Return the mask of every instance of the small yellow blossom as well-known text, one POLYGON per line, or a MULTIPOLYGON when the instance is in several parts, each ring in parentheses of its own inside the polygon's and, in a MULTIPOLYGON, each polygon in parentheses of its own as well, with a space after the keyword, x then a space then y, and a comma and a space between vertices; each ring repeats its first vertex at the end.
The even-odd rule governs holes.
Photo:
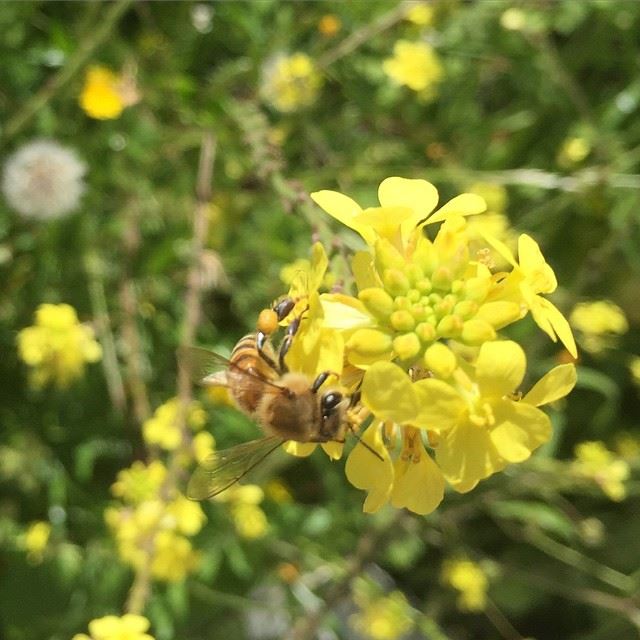
POLYGON ((92 620, 89 624, 89 635, 83 634, 78 634, 74 635, 72 640, 154 640, 153 636, 146 633, 150 625, 149 621, 143 616, 132 614, 126 614, 121 617, 110 615, 100 618, 92 620))
POLYGON ((503 28, 513 31, 520 31, 525 28, 527 19, 526 13, 520 9, 515 7, 511 7, 502 13, 500 19, 500 23, 503 28))
POLYGON ((624 460, 632 460, 640 458, 640 437, 628 432, 623 432, 616 435, 615 442, 615 450, 624 460))
POLYGON ((167 476, 167 470, 164 464, 160 461, 156 460, 151 462, 147 465, 141 461, 135 461, 130 468, 122 470, 118 473, 116 482, 112 485, 111 490, 113 495, 122 499, 129 504, 137 504, 156 497, 167 476))
POLYGON ((557 156, 558 163, 561 167, 568 168, 581 162, 591 153, 591 144, 586 138, 580 137, 572 137, 565 140, 559 150, 557 156))
POLYGON ((277 56, 268 62, 264 69, 260 92, 264 100, 269 103, 277 110, 285 113, 295 111, 301 108, 309 106, 315 102, 322 84, 322 77, 314 62, 306 53, 295 53, 289 56, 283 55, 277 56))
POLYGON ((102 353, 101 348, 94 338, 93 330, 89 327, 79 323, 75 309, 67 304, 41 304, 36 311, 35 325, 21 330, 17 338, 19 354, 22 360, 30 367, 30 382, 36 388, 41 388, 50 382, 61 388, 65 388, 83 375, 85 364, 100 360, 102 353))
POLYGON ((402 592, 395 590, 385 595, 380 592, 379 587, 368 583, 364 580, 360 579, 355 582, 353 592, 353 599, 359 610, 348 618, 350 626, 361 635, 372 640, 396 640, 404 636, 414 627, 414 621, 411 606, 402 592))
POLYGON ((269 481, 265 488, 265 493, 268 498, 279 504, 289 503, 293 501, 293 497, 289 489, 283 481, 276 479, 269 481))
POLYGON ((462 611, 482 611, 486 605, 486 594, 488 586, 488 578, 480 565, 468 559, 447 560, 442 569, 441 578, 444 583, 449 585, 459 592, 457 604, 462 611))
POLYGON ((256 539, 264 536, 268 530, 268 523, 266 515, 259 505, 264 498, 264 492, 258 485, 235 485, 217 497, 218 501, 229 503, 231 513, 236 530, 241 537, 248 539, 256 539))
POLYGON ((30 524, 22 539, 22 547, 26 550, 28 560, 33 564, 38 564, 42 562, 44 555, 50 536, 51 530, 51 525, 47 522, 41 521, 37 521, 30 524))
POLYGON ((198 463, 201 464, 206 460, 212 456, 215 451, 215 439, 211 433, 203 431, 196 434, 193 438, 192 444, 193 450, 193 456, 198 463))
POLYGON ((578 444, 575 449, 576 459, 573 463, 573 470, 576 475, 595 481, 609 498, 614 501, 622 501, 626 496, 626 489, 624 482, 628 479, 630 471, 628 463, 615 455, 612 451, 608 450, 602 441, 589 441, 578 444))
POLYGON ((426 26, 432 23, 433 17, 433 7, 427 2, 418 1, 418 2, 412 3, 406 15, 407 20, 419 26, 426 26))
POLYGON ((596 354, 612 344, 616 336, 625 334, 628 330, 628 323, 623 310, 612 302, 605 300, 600 301, 579 303, 570 314, 569 320, 572 326, 582 333, 582 343, 585 349, 596 354))
POLYGON ((158 580, 169 582, 178 582, 184 580, 187 575, 198 567, 200 562, 200 553, 194 551, 191 542, 186 538, 171 531, 160 531, 155 538, 153 554, 151 564, 151 574, 158 580))
POLYGON ((342 23, 339 17, 334 14, 327 14, 322 16, 318 23, 318 30, 321 35, 328 38, 335 36, 342 28, 342 23))
POLYGON ((125 105, 120 89, 121 77, 108 68, 101 66, 95 66, 88 69, 85 78, 85 82, 79 99, 80 105, 87 115, 95 119, 105 120, 118 118, 124 109, 125 105))
MULTIPOLYGON (((180 401, 176 398, 172 398, 156 409, 153 416, 146 421, 143 426, 143 437, 148 444, 155 445, 169 451, 177 449, 183 442, 183 435, 180 429, 179 419, 180 415, 180 401)), ((192 401, 186 413, 186 423, 192 430, 197 431, 203 428, 206 423, 207 415, 198 401, 192 401)))
POLYGON ((394 45, 394 56, 383 61, 383 69, 393 82, 402 86, 406 86, 427 98, 435 96, 435 88, 444 76, 444 70, 434 49, 427 42, 413 42, 401 40, 394 45))

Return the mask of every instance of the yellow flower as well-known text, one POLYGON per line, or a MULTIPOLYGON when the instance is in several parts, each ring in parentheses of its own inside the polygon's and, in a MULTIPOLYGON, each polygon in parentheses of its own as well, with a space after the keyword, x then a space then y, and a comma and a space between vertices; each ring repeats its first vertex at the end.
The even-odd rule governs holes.
POLYGON ((267 518, 264 512, 259 506, 245 503, 240 503, 232 506, 231 512, 236 530, 240 536, 246 539, 255 539, 263 537, 268 530, 268 523, 267 518))
POLYGON ((486 605, 486 593, 488 586, 488 578, 479 564, 467 559, 448 560, 443 566, 441 576, 442 581, 457 590, 459 594, 457 603, 459 608, 464 611, 482 611, 486 605))
POLYGON ((628 463, 607 449, 602 441, 589 441, 578 444, 575 449, 576 459, 573 463, 573 470, 576 475, 595 481, 609 498, 614 501, 622 501, 626 495, 626 488, 623 482, 628 479, 630 471, 628 463))
POLYGON ((322 77, 315 64, 309 56, 303 53, 295 53, 289 56, 283 55, 277 56, 268 62, 264 69, 260 92, 264 100, 281 112, 292 112, 304 107, 309 106, 315 102, 322 84, 322 77))
POLYGON ((122 470, 118 473, 116 482, 112 485, 111 490, 113 495, 122 499, 126 502, 132 504, 137 504, 156 497, 167 476, 167 470, 163 463, 157 460, 151 462, 147 465, 141 461, 135 461, 130 468, 122 470))
POLYGON ((191 543, 188 539, 171 531, 160 531, 155 538, 153 556, 151 564, 151 573, 156 579, 168 582, 178 582, 184 580, 188 573, 196 569, 200 562, 200 554, 193 550, 191 543))
POLYGON ((398 85, 404 85, 428 98, 434 97, 436 85, 441 81, 444 75, 444 70, 436 53, 432 47, 425 42, 413 42, 401 40, 394 44, 394 56, 383 61, 383 71, 398 85))
POLYGON ((22 542, 22 547, 26 550, 28 561, 34 564, 38 564, 42 562, 44 556, 44 552, 48 543, 51 531, 51 525, 47 522, 41 521, 37 521, 30 524, 24 535, 22 542))
POLYGON ((120 88, 121 78, 108 68, 101 66, 95 66, 88 69, 85 78, 85 82, 79 99, 80 105, 87 115, 93 118, 102 120, 119 118, 125 106, 120 88))
POLYGON ((353 598, 359 610, 350 616, 349 623, 355 631, 363 636, 372 640, 395 640, 405 636, 414 626, 412 610, 406 598, 402 592, 395 590, 386 595, 379 593, 376 587, 359 580, 354 584, 353 598))
MULTIPOLYGON (((149 444, 158 446, 166 450, 171 451, 176 449, 183 444, 183 435, 180 429, 179 421, 180 409, 180 401, 176 398, 172 398, 156 409, 153 416, 146 421, 143 426, 143 434, 145 441, 149 444)), ((202 429, 206 422, 206 413, 198 401, 190 402, 186 415, 187 426, 195 431, 202 429)))
POLYGON ((581 162, 591 153, 591 145, 589 141, 582 137, 572 137, 566 139, 563 143, 558 152, 557 157, 558 164, 562 167, 568 168, 581 162))
POLYGON ((526 13, 520 9, 515 7, 511 7, 503 12, 500 18, 500 23, 503 28, 514 31, 521 31, 526 27, 527 17, 526 13))
POLYGON ((320 34, 328 38, 335 36, 342 28, 342 23, 339 17, 334 14, 325 14, 320 20, 317 27, 320 34))
POLYGON ((640 356, 632 356, 628 364, 629 370, 631 374, 632 378, 636 385, 640 385, 640 356))
POLYGON ((611 345, 615 336, 625 334, 628 329, 627 319, 622 309, 610 301, 604 300, 600 301, 579 303, 570 314, 569 320, 572 326, 582 333, 584 348, 591 352, 596 353, 611 345))
POLYGON ((289 503, 293 501, 293 497, 289 489, 285 483, 280 480, 274 479, 269 481, 265 489, 266 496, 270 499, 279 504, 289 503))
POLYGON ((485 234, 485 239, 513 266, 513 270, 503 278, 494 292, 490 295, 490 299, 517 302, 530 311, 536 324, 555 342, 559 339, 573 357, 577 358, 577 349, 569 323, 559 310, 548 300, 539 294, 554 292, 558 285, 555 274, 544 258, 536 241, 526 234, 521 234, 518 241, 518 251, 519 259, 517 263, 509 248, 502 241, 485 234))
POLYGON ((433 8, 428 2, 414 2, 412 5, 406 15, 406 19, 414 24, 421 26, 426 26, 432 23, 433 17, 433 8))
POLYGON ((100 360, 102 354, 100 346, 95 340, 93 330, 89 327, 79 323, 75 309, 67 304, 41 304, 36 311, 35 325, 21 330, 17 338, 19 354, 22 360, 31 368, 30 381, 35 388, 41 388, 50 382, 61 388, 65 388, 83 375, 85 363, 91 363, 100 360))
POLYGON ((111 615, 92 620, 89 624, 89 630, 90 636, 83 634, 76 634, 72 640, 154 640, 153 636, 147 634, 150 624, 148 620, 143 616, 131 614, 126 614, 121 617, 111 615))

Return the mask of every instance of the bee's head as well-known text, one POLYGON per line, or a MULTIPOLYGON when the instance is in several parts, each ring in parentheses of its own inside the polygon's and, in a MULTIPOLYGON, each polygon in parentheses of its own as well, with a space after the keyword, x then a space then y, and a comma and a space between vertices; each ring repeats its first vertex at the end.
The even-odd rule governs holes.
POLYGON ((320 396, 320 410, 322 418, 322 434, 331 440, 338 439, 344 422, 344 414, 346 407, 345 397, 342 393, 336 390, 328 390, 320 396))

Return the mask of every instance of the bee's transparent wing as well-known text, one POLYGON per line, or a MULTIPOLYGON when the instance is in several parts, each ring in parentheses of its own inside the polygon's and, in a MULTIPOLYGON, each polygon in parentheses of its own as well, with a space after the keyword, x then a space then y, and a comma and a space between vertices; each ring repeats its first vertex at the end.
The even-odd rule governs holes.
POLYGON ((195 470, 189 482, 187 489, 187 496, 193 500, 205 500, 211 498, 232 486, 241 479, 261 462, 283 443, 283 439, 277 436, 269 436, 216 452, 195 470))
POLYGON ((212 351, 203 348, 191 346, 178 347, 177 356, 179 366, 187 370, 192 381, 197 384, 221 386, 226 386, 226 370, 230 363, 228 359, 212 351))

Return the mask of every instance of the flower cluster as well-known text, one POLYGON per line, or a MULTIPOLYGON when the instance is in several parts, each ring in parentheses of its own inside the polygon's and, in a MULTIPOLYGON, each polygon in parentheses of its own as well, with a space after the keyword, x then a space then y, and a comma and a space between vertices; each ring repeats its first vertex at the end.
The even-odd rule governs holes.
POLYGON ((5 164, 2 179, 2 190, 10 206, 24 217, 43 220, 59 218, 73 211, 78 206, 85 189, 83 178, 88 168, 72 149, 67 148, 52 140, 35 140, 24 145, 9 157, 5 164))
POLYGON ((464 611, 480 611, 485 608, 486 600, 486 593, 488 586, 488 577, 480 565, 468 559, 461 558, 447 561, 443 566, 441 574, 441 581, 459 591, 457 603, 458 608, 464 611))
POLYGON ((626 496, 626 488, 624 482, 629 478, 630 472, 629 464, 623 459, 608 449, 602 441, 589 441, 578 444, 575 449, 575 460, 572 465, 574 474, 581 478, 594 481, 612 501, 622 501, 626 496))
POLYGON ((433 48, 427 42, 414 42, 402 40, 395 43, 392 57, 383 61, 383 70, 395 84, 407 87, 418 93, 427 99, 433 98, 438 84, 444 76, 443 68, 437 55, 433 48))
POLYGON ((110 615, 100 618, 92 620, 89 624, 89 635, 83 633, 74 635, 72 640, 154 640, 153 636, 147 633, 150 625, 149 620, 143 616, 131 614, 126 614, 121 617, 110 615))
POLYGON ((100 345, 95 341, 93 331, 90 327, 79 323, 75 309, 67 304, 42 304, 37 308, 34 325, 21 330, 17 337, 19 356, 30 368, 30 382, 36 389, 51 383, 61 388, 68 387, 71 383, 82 376, 85 364, 99 361, 102 354, 100 345))
POLYGON ((268 529, 268 523, 266 515, 259 505, 263 501, 264 492, 258 485, 235 486, 219 495, 217 499, 229 504, 231 514, 237 533, 243 538, 251 540, 263 537, 268 529))
POLYGON ((30 524, 23 536, 21 540, 21 545, 27 553, 27 558, 30 563, 35 564, 39 564, 43 561, 45 552, 48 545, 51 532, 51 525, 47 522, 41 521, 37 521, 30 524))
POLYGON ((315 102, 322 84, 322 77, 313 61, 308 55, 298 52, 289 56, 279 55, 270 60, 264 67, 261 88, 261 94, 264 100, 278 110, 284 113, 292 112, 311 105, 315 102))
POLYGON ((175 489, 174 483, 168 481, 169 472, 162 462, 156 460, 146 465, 139 461, 119 473, 116 481, 112 486, 112 494, 121 499, 124 504, 107 508, 105 512, 105 520, 115 536, 120 557, 126 563, 137 569, 149 565, 152 576, 158 580, 174 582, 183 580, 189 572, 198 567, 199 555, 193 548, 188 538, 197 534, 203 526, 206 518, 199 504, 189 500, 175 489))
POLYGON ((592 353, 599 353, 608 347, 613 346, 617 337, 626 333, 628 329, 628 323, 623 310, 612 302, 605 300, 586 302, 579 303, 572 311, 569 318, 571 325, 580 332, 581 345, 586 350, 592 353))
MULTIPOLYGON (((575 385, 575 365, 565 363, 549 371, 523 396, 518 392, 526 373, 526 355, 518 343, 500 338, 498 331, 528 314, 553 341, 560 340, 574 358, 577 351, 568 321, 544 295, 554 292, 558 282, 535 241, 524 233, 518 239, 518 260, 503 241, 483 231, 484 244, 501 255, 507 268, 498 270, 483 248, 472 252, 466 217, 483 213, 485 201, 475 194, 462 194, 435 211, 439 194, 429 182, 393 177, 382 182, 379 189, 380 206, 363 209, 346 195, 330 191, 313 192, 312 199, 333 217, 360 234, 367 249, 356 252, 351 263, 356 290, 352 293, 318 293, 329 261, 321 245, 315 245, 309 271, 292 283, 289 295, 304 300, 304 320, 287 358, 290 368, 313 376, 322 371, 341 372, 341 381, 348 394, 360 389, 364 410, 372 417, 346 462, 346 475, 353 485, 369 492, 363 509, 372 513, 388 502, 424 515, 434 510, 442 499, 446 482, 459 492, 468 492, 482 480, 513 463, 522 462, 551 437, 550 419, 539 407, 564 397, 575 385), (440 225, 432 240, 424 232, 425 226, 440 225)), ((316 445, 291 443, 287 450, 298 455, 308 455, 316 445)), ((343 448, 339 442, 322 445, 332 458, 340 457, 343 448)), ((355 430, 365 417, 362 413, 351 421, 355 430)))

